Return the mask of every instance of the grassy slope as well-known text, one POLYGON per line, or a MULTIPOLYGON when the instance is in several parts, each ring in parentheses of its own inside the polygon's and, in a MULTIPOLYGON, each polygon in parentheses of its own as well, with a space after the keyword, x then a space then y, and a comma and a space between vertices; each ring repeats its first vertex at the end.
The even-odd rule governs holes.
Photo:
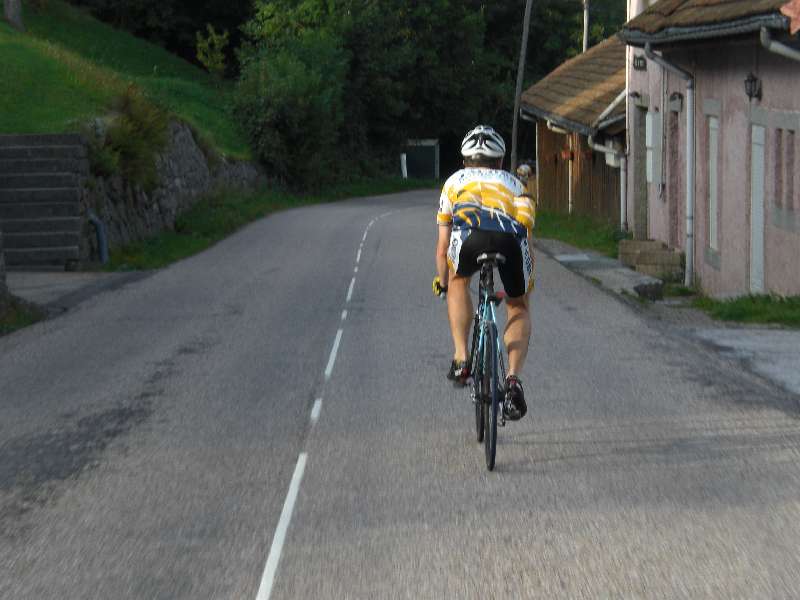
POLYGON ((130 83, 138 85, 154 100, 194 126, 206 139, 227 155, 238 158, 249 158, 247 143, 227 109, 232 88, 227 84, 220 86, 205 72, 158 47, 100 22, 81 11, 59 0, 50 0, 42 14, 28 8, 25 15, 29 36, 13 32, 6 24, 0 24, 0 55, 11 70, 0 82, 0 133, 31 133, 75 130, 80 122, 108 111, 113 99, 130 83))

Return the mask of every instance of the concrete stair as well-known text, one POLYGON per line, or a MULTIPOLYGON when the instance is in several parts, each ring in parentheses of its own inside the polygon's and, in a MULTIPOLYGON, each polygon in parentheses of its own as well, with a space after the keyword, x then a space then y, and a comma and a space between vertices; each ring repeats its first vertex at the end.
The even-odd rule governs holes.
POLYGON ((642 241, 638 240, 621 240, 619 246, 619 261, 643 274, 665 280, 681 280, 683 276, 683 258, 681 253, 668 247, 665 243, 653 240, 642 241))
POLYGON ((81 221, 80 216, 80 180, 89 170, 86 146, 81 136, 70 134, 53 135, 0 135, 0 230, 3 234, 3 250, 8 268, 66 268, 80 258, 81 221))

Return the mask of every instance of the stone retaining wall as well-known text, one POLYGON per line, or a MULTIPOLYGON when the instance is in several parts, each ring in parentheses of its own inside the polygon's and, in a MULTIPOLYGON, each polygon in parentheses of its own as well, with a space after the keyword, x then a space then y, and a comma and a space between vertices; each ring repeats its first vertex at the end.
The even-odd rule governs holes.
POLYGON ((216 189, 253 188, 265 182, 264 174, 254 164, 217 159, 210 161, 196 141, 190 128, 185 124, 173 121, 170 125, 170 140, 168 148, 157 160, 160 185, 150 193, 128 183, 119 176, 104 178, 90 177, 83 184, 81 213, 84 218, 81 252, 82 260, 98 260, 98 251, 94 229, 88 222, 88 209, 93 210, 106 227, 111 248, 143 240, 165 230, 174 230, 178 215, 192 206, 206 194, 216 189))

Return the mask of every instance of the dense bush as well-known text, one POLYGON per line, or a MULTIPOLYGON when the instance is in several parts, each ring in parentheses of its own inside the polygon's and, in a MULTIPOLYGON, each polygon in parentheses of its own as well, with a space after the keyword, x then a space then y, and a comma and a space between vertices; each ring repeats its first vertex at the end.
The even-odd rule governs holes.
POLYGON ((157 155, 165 149, 168 141, 168 114, 148 100, 136 86, 130 86, 125 93, 118 99, 116 109, 117 115, 107 130, 106 145, 119 155, 119 162, 122 173, 126 178, 148 189, 154 188, 158 182, 156 162, 157 155))
POLYGON ((145 97, 139 89, 132 85, 115 101, 115 112, 109 123, 105 132, 89 131, 89 155, 92 172, 99 176, 121 175, 131 182, 140 186, 149 191, 158 184, 158 177, 156 161, 158 154, 164 150, 168 141, 168 114, 145 97))
POLYGON ((328 34, 299 35, 281 49, 273 52, 264 49, 250 59, 244 67, 235 97, 235 111, 249 137, 255 153, 270 173, 296 187, 312 187, 316 184, 337 179, 343 158, 337 146, 343 124, 343 96, 347 58, 339 40, 328 34))

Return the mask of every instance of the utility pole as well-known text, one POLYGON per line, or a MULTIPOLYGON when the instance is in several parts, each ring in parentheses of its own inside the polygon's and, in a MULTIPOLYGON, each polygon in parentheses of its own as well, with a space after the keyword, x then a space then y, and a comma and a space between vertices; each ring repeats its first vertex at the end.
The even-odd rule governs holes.
POLYGON ((583 52, 586 52, 588 50, 589 40, 589 26, 590 20, 589 16, 590 4, 590 0, 583 0, 584 12, 584 21, 583 44, 583 52))
POLYGON ((526 0, 520 56, 518 67, 512 133, 512 143, 511 162, 510 169, 512 173, 516 173, 517 163, 519 115, 525 67, 531 15, 533 0, 526 0))

